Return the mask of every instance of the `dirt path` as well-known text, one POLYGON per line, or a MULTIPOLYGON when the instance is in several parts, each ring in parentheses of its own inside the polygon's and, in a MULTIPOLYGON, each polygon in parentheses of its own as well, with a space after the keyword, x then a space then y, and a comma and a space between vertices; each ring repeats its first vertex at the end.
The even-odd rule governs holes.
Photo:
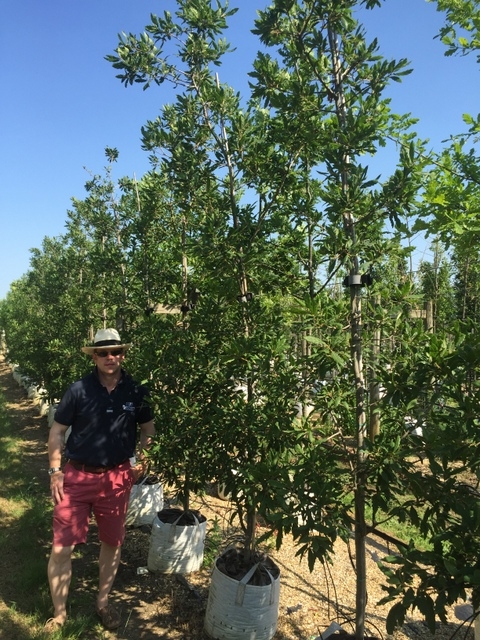
MULTIPOLYGON (((115 638, 129 640, 146 640, 162 638, 168 640, 203 640, 207 637, 203 630, 204 615, 210 581, 210 570, 205 568, 186 576, 186 581, 171 575, 151 574, 137 574, 137 568, 146 566, 150 537, 149 530, 129 529, 123 550, 122 561, 112 594, 112 599, 120 608, 122 615, 122 625, 116 633, 102 632, 93 615, 97 576, 98 540, 93 522, 88 542, 78 548, 74 562, 74 578, 69 601, 72 618, 82 615, 91 621, 91 627, 82 637, 89 640, 115 638)), ((279 622, 275 640, 309 640, 320 634, 335 620, 349 631, 353 630, 347 621, 353 619, 355 596, 355 577, 347 547, 339 542, 333 563, 325 570, 321 565, 312 573, 295 556, 295 547, 287 538, 280 551, 272 554, 281 571, 279 622)), ((47 418, 38 416, 38 408, 27 398, 24 390, 15 383, 9 367, 0 358, 0 386, 7 400, 7 406, 15 429, 25 441, 25 463, 38 483, 48 491, 46 442, 48 433, 47 418)), ((369 594, 368 623, 375 634, 385 637, 385 619, 388 609, 377 607, 376 603, 383 593, 380 588, 383 577, 375 562, 376 554, 381 556, 385 549, 379 540, 371 539, 368 545, 369 594)), ((197 499, 192 506, 200 510, 207 518, 211 525, 215 518, 226 535, 229 528, 230 504, 208 493, 197 499)), ((418 616, 410 619, 403 629, 395 633, 395 640, 417 639, 426 640, 432 638, 418 616)), ((452 610, 451 625, 439 625, 435 640, 449 638, 459 623, 452 610)), ((469 631, 468 640, 473 639, 473 631, 469 631)), ((2 579, 0 575, 0 596, 2 592, 2 579)), ((0 612, 5 605, 0 599, 0 612)), ((461 632, 459 638, 464 639, 465 633, 461 632)))

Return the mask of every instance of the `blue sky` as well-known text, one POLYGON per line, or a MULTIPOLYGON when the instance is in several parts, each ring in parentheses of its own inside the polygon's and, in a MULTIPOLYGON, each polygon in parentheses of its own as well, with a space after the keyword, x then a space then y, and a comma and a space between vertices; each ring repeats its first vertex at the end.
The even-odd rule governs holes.
MULTIPOLYGON (((6 295, 12 283, 29 269, 30 249, 41 247, 44 236, 61 236, 72 197, 83 198, 88 172, 101 173, 106 163, 104 152, 106 146, 118 148, 120 154, 114 177, 141 175, 148 170, 148 154, 140 149, 140 128, 149 119, 154 119, 163 105, 173 98, 166 84, 144 91, 138 86, 125 88, 115 76, 115 71, 103 57, 116 49, 118 32, 142 33, 151 13, 175 12, 175 0, 3 0, 0 15, 0 66, 2 82, 0 145, 0 218, 1 222, 0 299, 6 295)), ((444 57, 442 44, 434 38, 443 20, 435 5, 422 0, 385 0, 383 7, 367 13, 363 21, 370 37, 378 36, 381 52, 386 58, 408 58, 415 72, 389 90, 393 110, 398 113, 410 112, 420 120, 417 129, 421 136, 430 139, 432 148, 440 149, 442 140, 463 130, 462 113, 477 114, 480 110, 479 68, 474 58, 444 57)), ((257 41, 250 33, 257 10, 266 7, 267 0, 230 0, 230 6, 240 6, 227 33, 228 39, 237 49, 219 71, 221 80, 231 84, 245 96, 247 89, 247 74, 258 47, 257 41)), ((387 171, 393 167, 393 158, 386 153, 377 163, 387 171)), ((417 260, 430 257, 423 244, 416 253, 417 260)))

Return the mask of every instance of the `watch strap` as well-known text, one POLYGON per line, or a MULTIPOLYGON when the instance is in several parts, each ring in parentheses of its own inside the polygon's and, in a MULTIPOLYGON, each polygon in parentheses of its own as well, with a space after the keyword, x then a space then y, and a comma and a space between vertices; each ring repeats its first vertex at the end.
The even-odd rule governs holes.
POLYGON ((57 472, 61 471, 61 467, 53 467, 48 469, 48 474, 51 475, 52 475, 57 472))

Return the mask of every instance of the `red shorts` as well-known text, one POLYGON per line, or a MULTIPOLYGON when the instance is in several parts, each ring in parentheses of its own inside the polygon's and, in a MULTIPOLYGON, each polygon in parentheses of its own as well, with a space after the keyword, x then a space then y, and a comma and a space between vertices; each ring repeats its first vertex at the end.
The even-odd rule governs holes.
POLYGON ((122 545, 125 535, 125 520, 131 488, 134 482, 130 460, 104 473, 96 474, 75 469, 67 463, 64 470, 64 498, 60 503, 55 505, 53 515, 53 545, 67 547, 86 542, 87 535, 91 513, 95 515, 100 541, 116 547, 122 545))

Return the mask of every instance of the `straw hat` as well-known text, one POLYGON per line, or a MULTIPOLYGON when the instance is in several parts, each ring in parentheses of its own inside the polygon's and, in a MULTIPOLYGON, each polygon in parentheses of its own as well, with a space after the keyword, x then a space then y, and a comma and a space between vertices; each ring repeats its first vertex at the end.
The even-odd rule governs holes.
POLYGON ((86 346, 81 349, 85 354, 92 354, 98 350, 109 349, 110 351, 112 347, 120 348, 126 350, 131 347, 131 343, 126 344, 122 344, 118 330, 111 328, 98 330, 94 338, 94 342, 92 346, 86 346))

